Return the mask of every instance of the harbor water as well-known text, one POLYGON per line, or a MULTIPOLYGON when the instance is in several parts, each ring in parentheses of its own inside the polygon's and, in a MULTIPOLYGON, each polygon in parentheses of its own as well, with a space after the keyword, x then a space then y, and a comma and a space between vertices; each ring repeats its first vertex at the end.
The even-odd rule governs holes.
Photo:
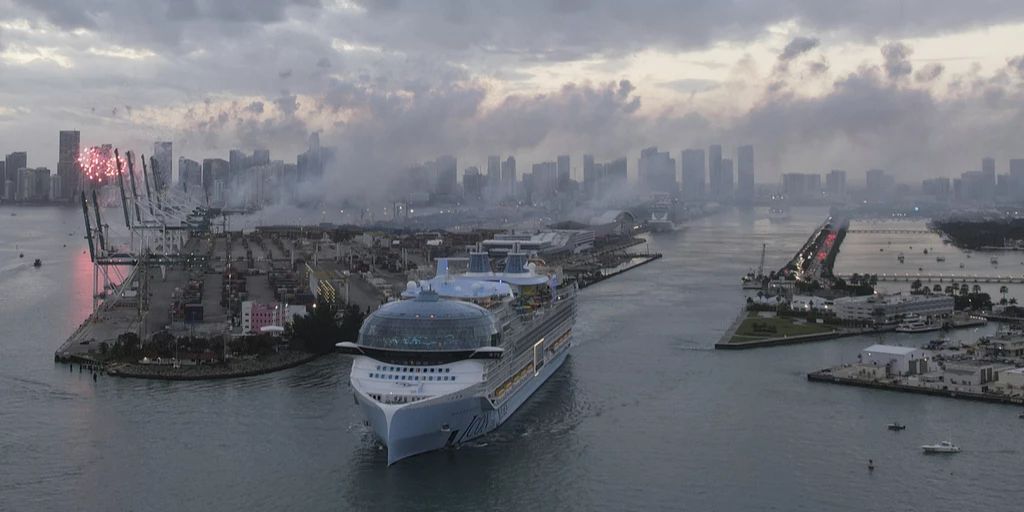
MULTIPOLYGON (((1018 510, 1024 497, 1021 486, 1024 424, 1014 407, 807 382, 806 372, 853 360, 860 349, 875 342, 903 343, 927 340, 891 334, 745 351, 716 351, 711 348, 735 317, 743 297, 738 278, 759 263, 762 243, 767 243, 767 267, 779 268, 827 215, 825 209, 794 209, 790 222, 770 223, 765 210, 731 211, 692 222, 683 231, 649 236, 649 250, 665 257, 580 291, 576 345, 565 365, 500 429, 471 446, 414 457, 390 467, 353 401, 347 381, 349 360, 336 355, 278 373, 234 380, 199 382, 162 382, 99 377, 52 361, 53 351, 89 313, 92 275, 82 238, 81 212, 73 209, 2 207, 0 215, 0 315, 5 334, 0 337, 0 510, 737 510, 829 511, 834 510, 1018 510), (964 449, 956 456, 924 456, 918 446, 949 439, 964 449), (893 420, 907 425, 905 432, 886 431, 893 420)), ((857 241, 852 235, 839 260, 840 271, 877 272, 877 240, 857 241)), ((896 253, 881 252, 895 266, 896 253)))

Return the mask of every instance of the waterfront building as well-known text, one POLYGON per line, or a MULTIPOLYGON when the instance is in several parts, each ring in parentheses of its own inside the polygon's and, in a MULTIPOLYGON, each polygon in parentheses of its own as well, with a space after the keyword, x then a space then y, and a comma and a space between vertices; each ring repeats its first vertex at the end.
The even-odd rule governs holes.
MULTIPOLYGON (((737 175, 736 202, 747 206, 754 202, 755 194, 754 149, 752 145, 744 145, 737 148, 737 175)), ((686 180, 685 167, 683 172, 684 190, 685 195, 686 180)))
POLYGON ((594 230, 547 230, 534 233, 512 233, 496 234, 492 239, 481 242, 483 249, 492 256, 499 256, 503 257, 518 247, 521 251, 531 255, 547 255, 563 253, 578 253, 593 248, 595 236, 594 230))
POLYGON ((700 201, 705 199, 706 163, 705 151, 702 149, 688 149, 681 152, 682 195, 684 200, 691 201, 700 201))
POLYGON ((918 348, 876 344, 863 349, 858 357, 861 365, 878 367, 886 369, 886 376, 897 375, 903 376, 915 374, 919 375, 928 372, 928 362, 931 357, 931 352, 918 348))
POLYGON ((10 200, 16 200, 20 199, 21 191, 19 184, 22 180, 20 178, 20 171, 27 168, 27 152, 13 152, 6 155, 5 160, 6 177, 9 185, 6 197, 10 200))
POLYGON ((153 168, 150 169, 153 179, 155 190, 159 192, 169 188, 173 180, 173 144, 169 141, 158 141, 154 143, 153 156, 153 168))
POLYGON ((954 297, 946 295, 916 295, 905 293, 899 293, 890 295, 877 295, 836 298, 834 302, 834 310, 838 318, 843 320, 889 324, 895 323, 905 316, 911 314, 916 314, 922 317, 945 317, 953 314, 954 302, 954 297))

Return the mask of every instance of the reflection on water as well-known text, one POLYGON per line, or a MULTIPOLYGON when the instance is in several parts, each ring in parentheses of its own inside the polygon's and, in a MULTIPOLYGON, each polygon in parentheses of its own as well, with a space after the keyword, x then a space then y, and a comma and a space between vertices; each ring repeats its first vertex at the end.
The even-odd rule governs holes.
MULTIPOLYGON (((872 342, 917 343, 927 340, 890 334, 744 352, 710 350, 734 316, 743 297, 738 278, 759 263, 761 244, 767 243, 767 268, 780 268, 827 214, 823 208, 795 208, 790 222, 770 223, 763 209, 729 212, 692 222, 682 232, 649 236, 649 248, 664 258, 582 290, 573 352, 563 368, 501 428, 474 445, 412 458, 389 468, 350 395, 347 358, 334 356, 279 373, 236 380, 176 383, 92 377, 52 363, 52 352, 88 311, 91 275, 83 271, 84 241, 66 236, 82 219, 73 209, 19 209, 18 223, 0 223, 0 316, 7 332, 0 342, 0 492, 4 510, 396 510, 638 510, 864 510, 881 508, 903 510, 1013 510, 1017 502, 1019 421, 1013 408, 809 383, 803 374, 848 359, 872 342), (922 457, 917 446, 950 437, 965 450, 954 458, 922 457), (46 255, 41 272, 23 266, 10 243, 46 255), (908 425, 908 431, 893 436, 884 426, 895 419, 908 425), (876 460, 873 474, 864 470, 867 458, 876 460)), ((858 272, 896 258, 876 256, 878 242, 849 237, 838 262, 858 272)), ((929 243, 908 238, 906 246, 929 243)))

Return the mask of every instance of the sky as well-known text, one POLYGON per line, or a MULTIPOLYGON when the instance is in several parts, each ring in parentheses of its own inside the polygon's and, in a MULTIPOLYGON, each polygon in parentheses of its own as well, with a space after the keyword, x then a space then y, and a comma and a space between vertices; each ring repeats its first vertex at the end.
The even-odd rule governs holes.
POLYGON ((579 176, 583 152, 601 160, 627 156, 633 174, 640 148, 655 145, 679 158, 679 150, 719 143, 734 157, 737 145, 755 144, 757 181, 774 183, 782 173, 846 169, 855 185, 869 168, 884 168, 906 182, 978 169, 983 155, 996 157, 998 172, 1006 172, 1008 158, 1024 156, 1024 3, 1017 0, 843 0, 647 0, 449 1, 355 0, 0 0, 0 153, 28 150, 30 165, 56 168, 58 129, 81 129, 83 145, 109 143, 147 155, 154 140, 173 140, 175 156, 226 158, 229 149, 269 148, 273 158, 290 161, 305 148, 309 134, 320 131, 322 144, 336 147, 332 186, 355 188, 380 186, 379 175, 445 154, 458 155, 460 171, 470 165, 486 166, 486 154, 515 155, 521 168, 568 153, 579 176))

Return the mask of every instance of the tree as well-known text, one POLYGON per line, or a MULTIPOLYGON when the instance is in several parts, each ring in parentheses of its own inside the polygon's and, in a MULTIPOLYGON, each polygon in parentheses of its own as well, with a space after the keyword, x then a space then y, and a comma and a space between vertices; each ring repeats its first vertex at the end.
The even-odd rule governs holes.
POLYGON ((919 292, 922 286, 922 281, 919 279, 915 279, 911 284, 911 289, 913 293, 919 292))
POLYGON ((942 293, 943 289, 943 288, 941 284, 935 284, 932 289, 934 293, 942 293))
POLYGON ((965 283, 962 283, 959 289, 960 295, 965 296, 969 294, 970 290, 969 285, 965 283))
POLYGON ((947 285, 944 291, 946 295, 954 295, 955 291, 955 287, 952 285, 947 285))
POLYGON ((1003 299, 1006 299, 1006 295, 1008 292, 1008 287, 1005 285, 1001 285, 999 291, 1002 296, 1003 299))
POLYGON ((978 284, 974 284, 972 287, 972 292, 976 294, 981 292, 981 286, 978 284))
POLYGON ((333 351, 335 344, 341 341, 341 327, 337 320, 337 308, 330 302, 318 302, 310 312, 303 316, 295 316, 292 326, 292 341, 304 350, 315 353, 327 353, 333 351))

